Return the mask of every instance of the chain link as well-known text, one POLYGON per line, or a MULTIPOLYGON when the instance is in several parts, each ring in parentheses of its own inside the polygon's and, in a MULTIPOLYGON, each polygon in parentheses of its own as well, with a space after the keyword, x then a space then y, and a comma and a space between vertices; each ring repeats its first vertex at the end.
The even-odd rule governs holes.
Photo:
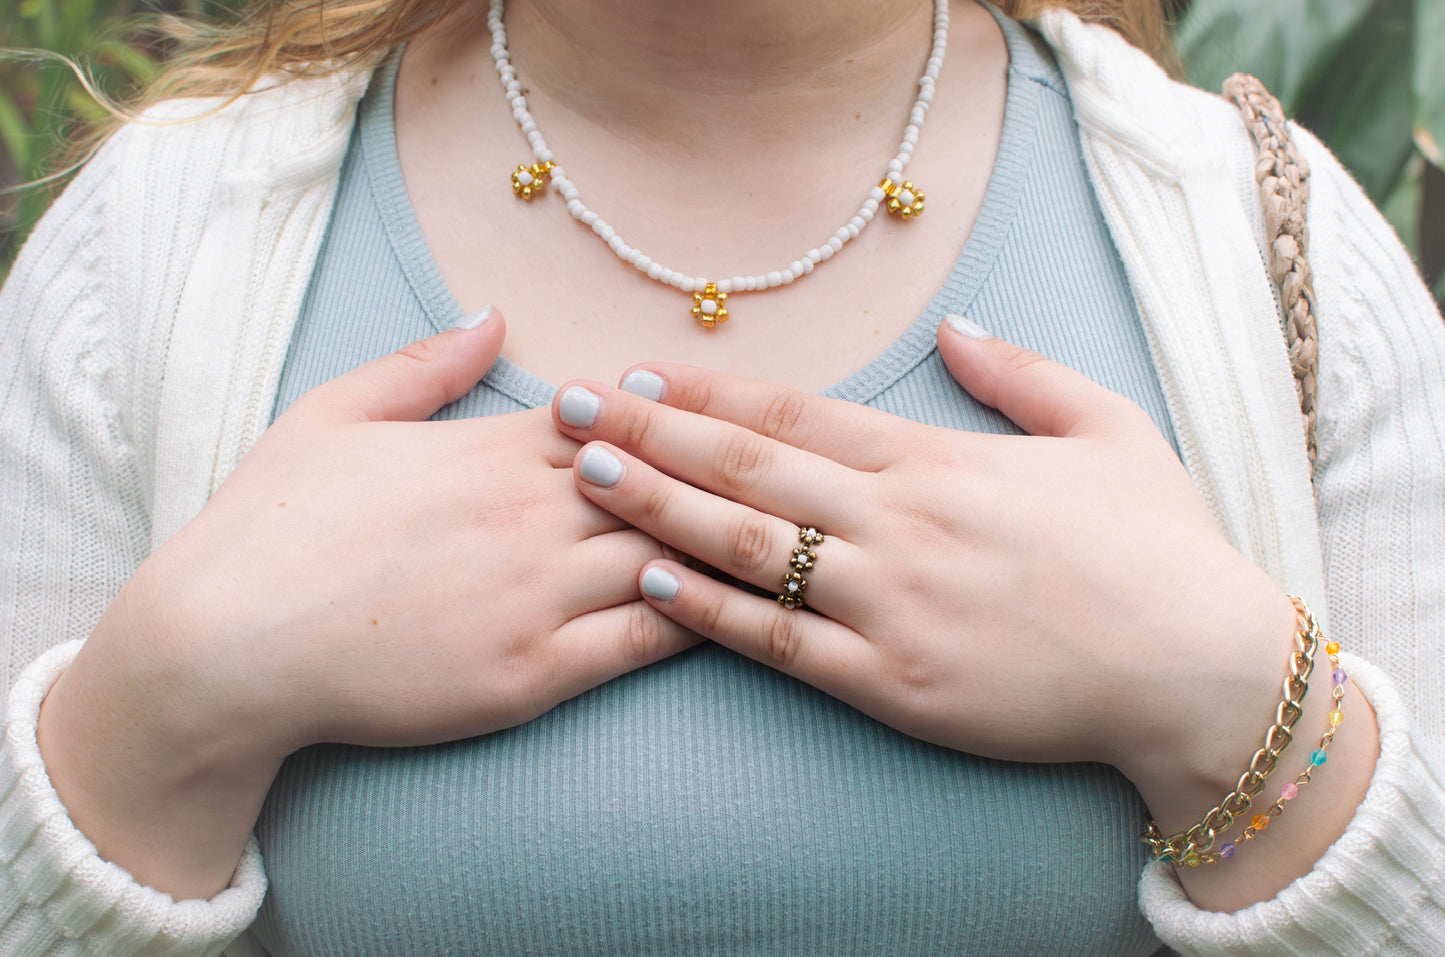
POLYGON ((1275 769, 1280 755, 1293 740, 1293 728, 1302 714, 1302 701, 1308 689, 1308 682, 1321 636, 1317 622, 1302 599, 1291 596, 1300 624, 1295 636, 1297 648, 1290 655, 1290 673, 1283 681, 1283 699, 1277 708, 1275 722, 1266 734, 1264 747, 1256 751, 1233 791, 1197 824, 1185 831, 1168 837, 1162 835, 1155 821, 1150 820, 1143 841, 1147 844, 1154 859, 1166 859, 1182 864, 1188 856, 1209 850, 1220 833, 1228 831, 1237 817, 1247 813, 1269 774, 1275 769))

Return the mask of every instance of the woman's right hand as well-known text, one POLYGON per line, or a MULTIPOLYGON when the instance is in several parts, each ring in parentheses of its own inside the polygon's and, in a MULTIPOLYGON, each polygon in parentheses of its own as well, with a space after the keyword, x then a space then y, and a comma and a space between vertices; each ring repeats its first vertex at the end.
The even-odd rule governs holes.
POLYGON ((577 443, 556 434, 548 409, 480 419, 420 422, 467 393, 495 362, 505 332, 496 315, 476 328, 451 330, 363 366, 301 397, 262 437, 194 520, 152 555, 129 581, 41 709, 40 741, 53 781, 73 820, 107 859, 177 897, 209 896, 226 885, 280 762, 295 749, 321 741, 387 746, 430 744, 494 731, 526 722, 572 696, 692 645, 697 639, 640 600, 636 583, 642 565, 663 555, 663 546, 580 497, 571 474, 577 443))

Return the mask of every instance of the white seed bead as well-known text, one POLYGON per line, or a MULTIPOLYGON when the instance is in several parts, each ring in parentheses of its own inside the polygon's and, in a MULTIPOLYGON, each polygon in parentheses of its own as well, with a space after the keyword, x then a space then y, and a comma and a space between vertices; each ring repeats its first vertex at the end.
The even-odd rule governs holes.
POLYGON ((704 315, 711 316, 715 315, 718 310, 718 302, 712 299, 703 299, 699 305, 700 310, 704 315))
MULTIPOLYGON (((720 294, 761 290, 787 284, 812 272, 816 265, 832 257, 850 240, 857 238, 892 191, 902 205, 912 205, 917 198, 911 190, 902 190, 903 174, 919 144, 922 123, 933 101, 946 52, 949 25, 948 0, 934 0, 933 41, 923 74, 918 78, 919 91, 896 155, 888 162, 885 186, 873 186, 859 210, 823 244, 790 263, 787 269, 749 276, 738 276, 718 281, 715 287, 720 294)), ((634 247, 628 246, 608 223, 582 203, 579 190, 568 180, 527 107, 525 95, 507 48, 507 35, 503 21, 505 0, 491 0, 486 22, 492 35, 491 52, 506 100, 522 133, 530 144, 536 163, 552 163, 552 189, 565 200, 569 214, 603 239, 616 255, 653 279, 691 294, 705 289, 709 281, 666 268, 634 247)), ((516 179, 519 186, 541 187, 540 178, 525 170, 516 179)), ((708 299, 704 306, 706 316, 722 311, 716 301, 708 299)))

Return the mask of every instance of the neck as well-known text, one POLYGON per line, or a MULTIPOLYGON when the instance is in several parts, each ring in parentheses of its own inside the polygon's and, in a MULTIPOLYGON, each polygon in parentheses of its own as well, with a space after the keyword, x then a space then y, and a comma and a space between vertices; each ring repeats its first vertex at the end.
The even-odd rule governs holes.
POLYGON ((778 0, 509 0, 505 13, 509 47, 529 98, 540 104, 547 101, 622 134, 654 141, 697 141, 699 126, 747 141, 749 130, 767 130, 770 136, 811 119, 821 123, 860 118, 876 112, 894 114, 917 93, 913 86, 928 52, 933 6, 931 0, 822 0, 808 4, 778 0))

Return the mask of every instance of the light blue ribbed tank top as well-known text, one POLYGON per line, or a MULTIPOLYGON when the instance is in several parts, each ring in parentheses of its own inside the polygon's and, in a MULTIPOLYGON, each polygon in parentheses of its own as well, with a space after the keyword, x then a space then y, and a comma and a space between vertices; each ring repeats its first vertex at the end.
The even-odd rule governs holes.
MULTIPOLYGON (((1110 768, 1092 764, 1026 765, 980 759, 908 738, 811 688, 716 646, 706 645, 597 688, 516 729, 438 747, 390 750, 318 745, 292 756, 275 782, 257 828, 272 885, 256 929, 275 957, 535 955, 1148 955, 1160 946, 1138 914, 1134 887, 1146 857, 1138 840, 1145 812, 1130 784, 1110 768)), ((914 325, 876 359, 826 393, 934 425, 988 432, 1017 431, 955 385, 934 349, 934 329, 945 312, 963 312, 996 334, 1060 360, 1141 404, 1172 442, 1170 426, 1128 287, 1083 169, 1067 92, 1047 48, 1029 31, 1004 21, 1011 60, 1002 142, 982 210, 952 274, 914 325)), ((337 203, 284 371, 277 411, 307 389, 404 344, 448 327, 461 312, 427 251, 401 181, 392 122, 395 57, 366 94, 342 174, 337 203)), ((512 412, 550 402, 553 387, 503 359, 472 394, 438 414, 445 419, 512 412)))

